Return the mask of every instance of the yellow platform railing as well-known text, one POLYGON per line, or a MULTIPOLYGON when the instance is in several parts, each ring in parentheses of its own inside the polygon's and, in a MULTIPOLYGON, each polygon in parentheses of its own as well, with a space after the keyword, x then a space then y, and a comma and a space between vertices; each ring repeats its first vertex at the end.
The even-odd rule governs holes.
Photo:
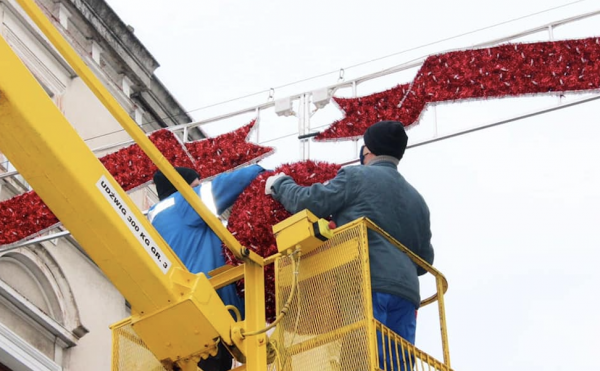
POLYGON ((375 365, 379 365, 377 369, 385 371, 407 371, 411 370, 416 371, 450 371, 450 365, 446 363, 441 362, 418 348, 404 339, 374 319, 372 325, 376 328, 377 334, 377 339, 383 346, 382 358, 377 352, 375 365))
POLYGON ((293 281, 297 280, 296 295, 291 304, 289 313, 278 327, 271 340, 277 350, 278 357, 275 365, 277 370, 386 370, 450 370, 450 364, 443 296, 448 286, 443 275, 394 239, 366 218, 361 218, 335 230, 334 237, 315 250, 301 257, 296 273, 291 263, 293 257, 282 257, 276 263, 277 306, 281 306, 290 294, 293 281), (435 277, 437 284, 435 294, 423 300, 421 306, 437 302, 438 306, 444 362, 437 360, 400 337, 374 319, 372 307, 367 233, 369 229, 383 235, 408 255, 413 261, 435 277), (379 360, 378 337, 383 345, 383 359, 379 360))
POLYGON ((420 306, 422 308, 437 301, 440 326, 440 332, 444 363, 445 365, 450 366, 450 357, 448 341, 447 325, 445 313, 445 304, 444 295, 448 289, 448 284, 447 280, 443 274, 396 240, 386 232, 368 219, 364 219, 368 228, 373 230, 382 235, 392 243, 399 249, 408 255, 410 259, 434 277, 436 285, 436 292, 430 296, 422 300, 420 306))

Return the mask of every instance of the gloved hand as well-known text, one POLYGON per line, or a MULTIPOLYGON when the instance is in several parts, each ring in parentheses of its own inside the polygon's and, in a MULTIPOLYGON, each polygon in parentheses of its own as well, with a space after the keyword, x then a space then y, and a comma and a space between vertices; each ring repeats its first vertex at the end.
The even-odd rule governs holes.
POLYGON ((273 175, 268 178, 267 179, 265 185, 265 194, 267 195, 271 195, 272 193, 272 187, 276 180, 282 177, 286 176, 287 175, 283 173, 279 173, 274 175, 273 175))

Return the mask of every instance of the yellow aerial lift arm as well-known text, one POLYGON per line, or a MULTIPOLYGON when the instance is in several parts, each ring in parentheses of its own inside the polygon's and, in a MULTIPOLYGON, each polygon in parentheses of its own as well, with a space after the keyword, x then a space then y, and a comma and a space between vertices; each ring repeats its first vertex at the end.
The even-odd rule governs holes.
MULTIPOLYGON (((0 39, 0 148, 113 283, 132 305, 132 324, 151 351, 166 364, 177 362, 184 368, 194 369, 198 358, 214 351, 215 338, 237 347, 243 355, 249 346, 256 350, 247 359, 248 370, 257 370, 266 364, 266 336, 261 334, 243 339, 243 327, 249 332, 265 327, 264 311, 257 310, 264 301, 264 289, 252 290, 254 295, 246 298, 247 316, 243 323, 236 323, 204 274, 191 274, 86 145, 4 39, 0 39)), ((233 252, 247 262, 244 267, 246 283, 258 288, 263 286, 263 259, 242 246, 208 210, 185 182, 104 87, 34 3, 30 0, 16 0, 118 121, 233 252)))

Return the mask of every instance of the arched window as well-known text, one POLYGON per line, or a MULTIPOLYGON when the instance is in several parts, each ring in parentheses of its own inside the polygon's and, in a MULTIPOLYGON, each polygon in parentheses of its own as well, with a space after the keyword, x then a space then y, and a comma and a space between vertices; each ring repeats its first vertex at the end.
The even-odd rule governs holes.
POLYGON ((79 314, 67 281, 58 265, 42 245, 36 245, 0 254, 0 362, 12 369, 23 369, 14 365, 23 365, 38 370, 61 370, 62 354, 63 349, 76 345, 79 338, 88 332, 79 322, 79 314))
POLYGON ((63 325, 63 318, 60 304, 52 286, 48 279, 39 267, 31 260, 22 254, 16 253, 8 253, 0 258, 0 280, 7 284, 38 308, 59 323, 63 325))

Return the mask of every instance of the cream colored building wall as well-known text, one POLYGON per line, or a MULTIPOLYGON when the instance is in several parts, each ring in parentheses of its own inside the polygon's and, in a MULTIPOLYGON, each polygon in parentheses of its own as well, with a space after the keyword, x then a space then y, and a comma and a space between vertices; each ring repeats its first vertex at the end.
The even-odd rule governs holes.
POLYGON ((130 315, 124 299, 94 263, 79 250, 75 248, 64 239, 60 239, 57 246, 50 246, 52 243, 44 243, 60 267, 63 267, 65 278, 70 286, 77 305, 80 321, 89 332, 78 340, 78 344, 65 352, 63 363, 65 370, 74 370, 107 371, 111 369, 111 333, 108 326, 125 318, 130 315))
MULTIPOLYGON (((64 370, 109 371, 111 367, 111 334, 108 326, 130 315, 125 300, 99 269, 71 239, 62 238, 55 241, 7 250, 0 249, 0 350, 0 362, 15 370, 64 370)), ((90 90, 57 55, 19 8, 13 0, 0 0, 0 32, 49 94, 54 102, 91 149, 128 140, 128 136, 90 90)), ((85 53, 86 61, 128 113, 133 116, 137 107, 121 89, 115 75, 103 72, 102 59, 97 64, 85 53)), ((27 190, 9 178, 0 182, 0 202, 27 190)), ((132 192, 131 197, 142 210, 147 209, 152 202, 145 189, 132 192)), ((56 14, 61 2, 44 1, 45 11, 56 14)), ((79 44, 80 49, 88 46, 79 44)))
POLYGON ((4 0, 0 2, 0 15, 2 18, 2 35, 19 56, 28 68, 43 86, 57 98, 64 93, 66 86, 70 83, 73 73, 66 63, 61 63, 57 58, 57 54, 47 41, 39 33, 27 16, 18 6, 13 0, 4 0))
MULTIPOLYGON (((52 94, 52 99, 91 149, 125 141, 131 139, 120 125, 79 77, 76 77, 74 73, 57 54, 47 41, 36 32, 36 28, 13 0, 0 1, 0 16, 2 20, 2 34, 42 85, 52 94)), ((114 61, 102 52, 97 61, 91 57, 91 41, 86 44, 77 39, 77 31, 72 29, 67 40, 73 42, 76 50, 82 54, 82 58, 129 115, 134 118, 137 112, 144 111, 134 103, 123 89, 123 75, 116 74, 113 68, 106 60, 114 61)), ((43 9, 56 17, 59 2, 44 1, 43 9)))
POLYGON ((0 303, 0 323, 12 330, 15 334, 25 340, 44 355, 50 359, 55 360, 55 340, 48 336, 40 335, 41 332, 39 326, 29 322, 19 315, 17 311, 10 309, 9 304, 5 303, 0 303))
POLYGON ((65 116, 92 150, 103 146, 126 141, 130 139, 129 135, 124 131, 120 125, 102 104, 97 100, 95 96, 80 78, 77 77, 73 79, 63 95, 61 107, 65 116))

